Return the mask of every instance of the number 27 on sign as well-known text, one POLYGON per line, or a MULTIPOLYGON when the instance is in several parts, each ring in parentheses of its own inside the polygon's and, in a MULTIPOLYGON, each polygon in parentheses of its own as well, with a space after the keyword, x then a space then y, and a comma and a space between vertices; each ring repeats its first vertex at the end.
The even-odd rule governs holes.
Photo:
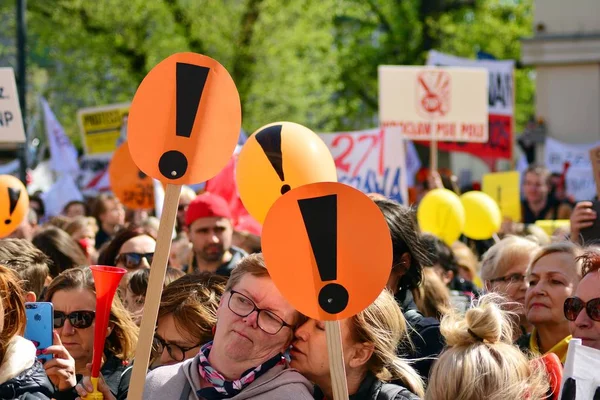
POLYGON ((378 152, 378 170, 379 174, 383 174, 385 169, 384 164, 384 131, 382 127, 377 133, 368 133, 355 135, 351 134, 340 134, 331 143, 332 148, 343 148, 342 152, 335 159, 335 164, 338 169, 346 173, 350 173, 353 177, 357 175, 370 155, 374 152, 378 152))

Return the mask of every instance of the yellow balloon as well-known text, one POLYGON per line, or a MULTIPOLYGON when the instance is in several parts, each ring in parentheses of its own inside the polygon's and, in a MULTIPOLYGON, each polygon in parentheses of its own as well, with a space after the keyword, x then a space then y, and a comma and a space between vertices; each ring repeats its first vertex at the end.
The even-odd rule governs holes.
POLYGON ((453 192, 447 189, 434 189, 425 195, 418 206, 417 217, 420 227, 423 232, 430 233, 442 239, 446 244, 451 245, 460 237, 465 223, 465 211, 459 197, 453 192))
POLYGON ((471 191, 463 194, 460 198, 466 213, 465 223, 463 231, 464 235, 472 239, 479 240, 483 240, 492 238, 494 234, 498 232, 501 226, 502 220, 501 212, 495 200, 485 193, 478 191, 471 191))
POLYGON ((20 180, 13 176, 9 175, 0 175, 0 238, 7 236, 15 230, 21 223, 26 216, 29 209, 29 197, 26 188, 20 180))
POLYGON ((262 127, 250 136, 244 145, 239 155, 236 167, 236 181, 240 197, 247 211, 257 220, 262 223, 272 205, 281 195, 294 188, 307 184, 319 182, 337 182, 336 167, 332 156, 326 144, 311 130, 301 125, 290 122, 277 122, 262 127))

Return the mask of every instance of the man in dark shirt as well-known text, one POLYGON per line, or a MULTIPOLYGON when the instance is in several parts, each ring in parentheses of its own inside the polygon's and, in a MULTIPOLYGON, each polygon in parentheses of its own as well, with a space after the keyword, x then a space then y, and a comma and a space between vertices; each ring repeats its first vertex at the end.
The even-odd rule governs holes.
POLYGON ((232 245, 233 228, 231 212, 225 200, 216 194, 205 193, 198 196, 190 203, 186 213, 185 224, 193 248, 191 262, 183 269, 188 273, 204 272, 205 271, 228 277, 235 266, 248 253, 232 245))

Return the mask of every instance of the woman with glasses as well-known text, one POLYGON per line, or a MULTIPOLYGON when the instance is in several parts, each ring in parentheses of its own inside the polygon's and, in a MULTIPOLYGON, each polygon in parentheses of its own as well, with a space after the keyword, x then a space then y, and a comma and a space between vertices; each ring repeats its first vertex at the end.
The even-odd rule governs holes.
POLYGON ((270 278, 261 254, 244 257, 231 274, 218 308, 214 340, 203 345, 196 356, 181 363, 157 368, 147 375, 144 399, 215 399, 230 398, 272 400, 288 399, 303 400, 312 399, 312 385, 298 372, 289 368, 283 354, 292 342, 294 329, 301 321, 301 316, 283 297, 270 278))
POLYGON ((583 277, 576 289, 574 296, 566 299, 564 303, 564 314, 569 322, 569 327, 573 337, 582 340, 583 345, 591 347, 600 350, 600 250, 587 251, 581 258, 582 264, 583 277))
POLYGON ((527 238, 509 235, 491 247, 484 255, 481 262, 481 276, 486 292, 492 292, 500 294, 508 301, 505 308, 513 312, 519 318, 515 321, 518 325, 513 336, 515 340, 532 330, 532 326, 527 320, 524 306, 527 287, 525 276, 527 268, 533 257, 540 247, 536 242, 527 238))
MULTIPOLYGON (((81 380, 82 375, 89 375, 86 367, 92 360, 96 303, 95 286, 90 268, 74 268, 64 272, 54 279, 48 287, 46 294, 46 301, 52 302, 54 309, 54 326, 66 351, 74 358, 77 380, 81 380)), ((110 389, 117 399, 123 399, 127 397, 131 367, 131 361, 134 356, 138 335, 138 329, 116 295, 111 308, 105 343, 103 363, 101 373, 110 389)))
POLYGON ((564 365, 569 342, 571 338, 568 321, 564 314, 564 301, 573 294, 581 278, 581 262, 579 258, 582 250, 576 245, 569 242, 563 242, 544 246, 537 252, 526 272, 526 281, 528 285, 525 298, 525 307, 527 318, 534 328, 531 334, 524 335, 517 342, 520 348, 536 355, 550 353, 556 354, 564 365))
MULTIPOLYGON (((370 306, 353 317, 340 321, 344 362, 349 395, 354 399, 369 400, 418 400, 424 394, 423 382, 419 375, 407 362, 396 355, 396 350, 401 339, 407 335, 406 322, 399 307, 390 292, 385 289, 370 306), (386 383, 391 381, 401 382, 402 386, 386 383)), ((292 360, 290 365, 316 384, 315 400, 333 399, 333 392, 328 358, 327 345, 324 322, 310 319, 295 330, 295 339, 291 353, 292 360)))
POLYGON ((208 273, 201 273, 192 275, 185 275, 168 285, 163 291, 158 316, 153 348, 155 360, 152 366, 175 364, 196 356, 201 345, 213 340, 213 331, 217 321, 217 310, 227 282, 226 278, 208 273))

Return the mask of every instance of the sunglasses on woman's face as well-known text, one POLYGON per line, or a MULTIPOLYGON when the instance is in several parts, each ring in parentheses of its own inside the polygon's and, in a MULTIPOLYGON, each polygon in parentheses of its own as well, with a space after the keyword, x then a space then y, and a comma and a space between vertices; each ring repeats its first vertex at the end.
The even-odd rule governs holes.
POLYGON ((89 328, 92 324, 94 320, 95 316, 95 311, 74 311, 68 314, 60 311, 54 311, 54 317, 53 324, 55 329, 62 328, 67 320, 68 318, 70 323, 74 328, 81 329, 89 328))
POLYGON ((131 269, 138 268, 144 258, 147 260, 148 264, 152 264, 154 253, 135 253, 123 253, 118 256, 115 261, 115 265, 118 265, 121 261, 127 269, 131 269))
POLYGON ((564 305, 564 314, 566 318, 570 321, 575 321, 582 310, 585 309, 588 315, 591 319, 595 321, 600 322, 600 298, 595 298, 587 302, 587 303, 577 297, 570 297, 565 300, 564 305))

